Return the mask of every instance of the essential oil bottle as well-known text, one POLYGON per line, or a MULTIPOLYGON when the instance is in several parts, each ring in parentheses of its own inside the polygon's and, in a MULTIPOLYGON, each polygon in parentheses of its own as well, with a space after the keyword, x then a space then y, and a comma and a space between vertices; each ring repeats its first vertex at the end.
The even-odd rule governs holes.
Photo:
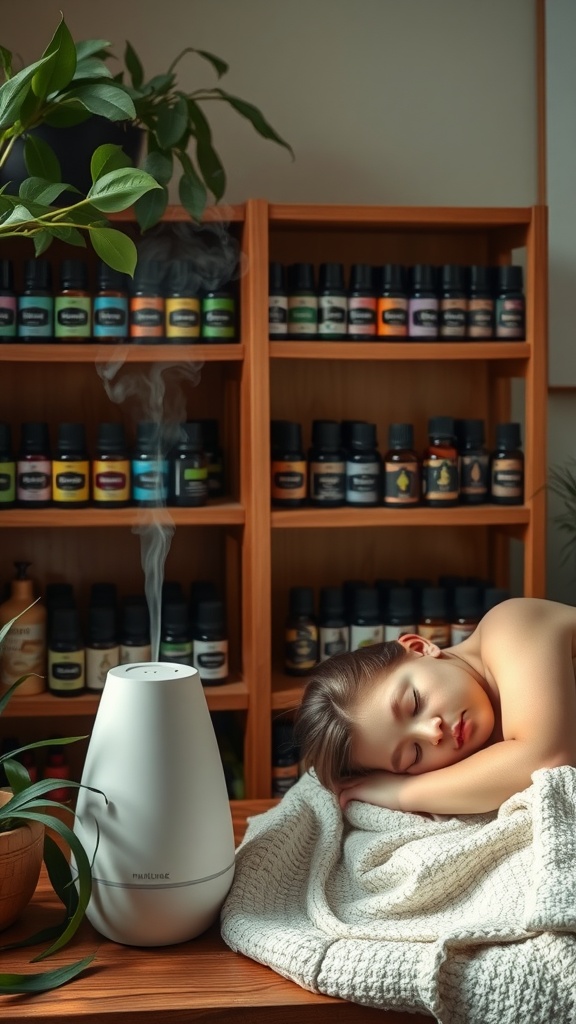
POLYGON ((4 259, 0 261, 0 343, 14 341, 17 334, 17 301, 14 289, 13 264, 11 260, 4 259))
POLYGON ((192 260, 180 259, 169 262, 165 301, 165 339, 170 343, 193 343, 199 340, 201 332, 201 316, 200 279, 192 260))
POLYGON ((435 274, 435 269, 432 265, 424 264, 416 264, 410 268, 410 287, 408 303, 408 336, 413 339, 427 340, 437 338, 439 330, 439 301, 436 289, 435 274))
POLYGON ((450 646, 451 634, 448 613, 446 590, 442 587, 423 587, 420 597, 420 613, 417 625, 417 633, 442 649, 450 646))
POLYGON ((184 601, 174 601, 163 605, 161 631, 159 650, 159 661, 193 666, 193 641, 187 606, 184 601))
POLYGON ((284 666, 287 674, 293 676, 303 676, 309 674, 314 668, 318 661, 318 649, 319 639, 318 626, 314 611, 314 593, 312 587, 300 586, 290 587, 289 596, 289 611, 285 627, 285 659, 284 666))
POLYGON ((339 507, 345 503, 346 491, 346 469, 345 454, 341 446, 341 427, 339 422, 326 420, 314 420, 312 426, 312 443, 308 455, 309 481, 309 505, 320 507, 339 507))
POLYGON ((351 265, 348 296, 347 323, 347 337, 351 340, 375 340, 377 333, 377 299, 374 280, 374 269, 370 264, 356 263, 351 265))
POLYGON ((347 335, 347 313, 348 303, 347 294, 344 284, 344 272, 342 263, 327 262, 320 265, 319 276, 318 307, 318 339, 323 340, 344 340, 347 335))
POLYGON ((11 432, 9 424, 0 422, 0 510, 11 508, 15 505, 16 491, 16 463, 13 452, 12 445, 11 432))
POLYGON ((491 267, 481 265, 471 265, 469 269, 469 288, 467 334, 470 339, 475 340, 490 339, 494 337, 495 329, 494 311, 495 307, 492 285, 491 267))
POLYGON ((203 340, 209 343, 229 343, 237 340, 237 312, 236 293, 231 285, 222 286, 206 290, 202 296, 201 315, 201 335, 203 340))
POLYGON ((146 421, 138 423, 135 447, 133 453, 131 469, 132 473, 132 497, 135 504, 141 507, 158 507, 166 504, 168 493, 169 464, 162 450, 162 441, 160 424, 153 422, 146 421))
POLYGON ((48 425, 44 422, 28 422, 21 425, 21 442, 16 465, 16 497, 18 506, 25 508, 46 508, 51 504, 52 494, 52 461, 48 425))
POLYGON ((164 264, 156 260, 144 261, 138 260, 132 282, 129 303, 129 314, 130 318, 129 335, 131 340, 137 343, 159 344, 164 340, 165 324, 165 302, 163 288, 164 264))
POLYGON ((193 629, 193 658, 194 666, 198 671, 203 685, 220 685, 226 682, 229 673, 228 662, 228 640, 226 631, 224 605, 222 601, 218 599, 211 600, 200 600, 197 607, 193 629))
POLYGON ((378 448, 376 425, 372 423, 354 422, 350 424, 346 456, 345 500, 348 506, 371 507, 379 505, 381 501, 382 463, 378 448))
POLYGON ((376 587, 366 587, 358 587, 354 592, 350 617, 350 652, 384 641, 384 628, 381 617, 379 595, 376 587))
POLYGON ((92 604, 88 610, 88 623, 86 637, 86 688, 91 691, 99 692, 103 690, 109 670, 120 665, 120 651, 117 633, 115 608, 111 605, 92 604))
POLYGON ((199 507, 206 504, 208 493, 208 473, 207 462, 203 447, 202 428, 200 422, 186 422, 180 425, 180 434, 171 454, 169 476, 169 504, 181 507, 199 507))
POLYGON ((52 339, 54 331, 54 300, 52 292, 52 273, 50 264, 46 259, 38 258, 31 260, 26 260, 24 267, 24 289, 18 300, 18 338, 24 341, 46 341, 52 339))
POLYGON ((54 299, 54 333, 57 340, 64 341, 86 341, 90 339, 92 327, 92 301, 88 286, 88 273, 86 263, 77 259, 63 259, 60 270, 60 290, 54 299))
POLYGON ((131 467, 122 423, 100 423, 98 429, 95 457, 92 463, 92 495, 94 506, 101 508, 118 508, 125 507, 130 503, 131 489, 131 467))
POLYGON ((48 688, 51 693, 63 697, 79 696, 85 689, 85 649, 80 629, 78 608, 74 607, 54 607, 51 618, 51 630, 48 642, 48 688))
POLYGON ((525 299, 523 289, 523 267, 515 265, 506 265, 497 267, 497 290, 495 306, 495 318, 496 338, 503 339, 521 340, 525 338, 525 299))
POLYGON ((285 340, 288 332, 288 304, 285 267, 282 263, 274 261, 269 263, 269 296, 268 300, 269 318, 269 336, 271 340, 285 340))
POLYGON ((446 264, 441 267, 441 292, 439 314, 439 334, 441 338, 453 340, 466 338, 468 303, 465 280, 465 267, 461 265, 446 264))
POLYGON ((288 271, 288 338, 296 340, 316 340, 318 333, 318 301, 315 281, 314 266, 310 263, 297 263, 289 266, 288 271))
POLYGON ((481 600, 482 592, 479 587, 462 585, 454 588, 453 597, 453 605, 450 629, 450 646, 456 645, 464 640, 473 633, 483 613, 481 600))
POLYGON ((289 789, 299 780, 299 756, 295 741, 293 724, 283 720, 274 722, 272 726, 272 798, 282 798, 289 789))
POLYGON ((388 600, 384 625, 384 641, 395 640, 404 633, 417 633, 417 618, 414 605, 414 595, 412 589, 408 586, 392 587, 388 591, 388 600))
POLYGON ((202 431, 203 445, 207 463, 208 483, 208 499, 224 497, 226 491, 225 454, 220 439, 220 427, 219 420, 215 418, 206 418, 198 421, 202 431))
POLYGON ((389 425, 388 442, 388 449, 383 458, 383 505, 393 508, 412 507, 419 504, 421 489, 421 467, 418 455, 414 448, 414 434, 413 425, 409 423, 393 423, 389 425))
POLYGON ((480 419, 465 419, 455 421, 459 462, 460 494, 460 503, 465 504, 479 504, 488 501, 490 486, 489 454, 484 444, 484 421, 480 419))
POLYGON ((319 610, 319 659, 321 663, 336 654, 345 653, 349 648, 349 628, 345 613, 344 595, 341 587, 325 586, 320 589, 319 610))
POLYGON ((93 301, 93 333, 94 339, 104 342, 121 342, 126 340, 129 334, 128 285, 128 276, 111 268, 101 260, 98 268, 97 291, 93 301))
POLYGON ((300 423, 284 420, 272 420, 271 425, 271 506, 282 508, 294 508, 301 507, 306 503, 307 493, 307 463, 302 442, 302 431, 300 423))
POLYGON ((85 431, 84 425, 80 423, 61 423, 58 429, 58 439, 52 465, 52 494, 54 506, 73 508, 87 507, 90 495, 90 464, 86 448, 85 431))
POLYGON ((392 340, 406 338, 408 334, 408 302, 405 266, 398 264, 386 264, 380 268, 381 281, 377 306, 377 333, 379 338, 392 340))
POLYGON ((521 427, 518 422, 498 424, 496 430, 496 444, 490 460, 490 496, 493 503, 506 505, 522 504, 524 496, 524 454, 521 448, 521 427))
POLYGON ((450 507, 457 504, 459 495, 459 477, 458 454, 455 445, 455 427, 453 417, 437 416, 429 419, 428 428, 429 444, 424 453, 422 477, 423 501, 429 507, 450 507))
POLYGON ((119 662, 121 665, 142 662, 147 662, 151 660, 150 625, 148 608, 144 599, 134 596, 125 598, 122 612, 120 638, 119 662))

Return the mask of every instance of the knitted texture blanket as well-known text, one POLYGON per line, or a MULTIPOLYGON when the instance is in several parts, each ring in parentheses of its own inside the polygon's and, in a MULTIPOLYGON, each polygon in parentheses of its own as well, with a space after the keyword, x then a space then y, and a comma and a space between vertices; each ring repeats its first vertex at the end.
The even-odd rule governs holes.
POLYGON ((551 1024, 576 1024, 576 769, 563 767, 535 772, 530 788, 506 801, 497 813, 432 819, 355 802, 349 805, 344 819, 335 798, 310 774, 303 776, 276 807, 250 820, 245 838, 238 850, 235 879, 221 914, 222 935, 229 946, 266 965, 309 990, 384 1009, 428 1012, 443 1024, 551 1024))

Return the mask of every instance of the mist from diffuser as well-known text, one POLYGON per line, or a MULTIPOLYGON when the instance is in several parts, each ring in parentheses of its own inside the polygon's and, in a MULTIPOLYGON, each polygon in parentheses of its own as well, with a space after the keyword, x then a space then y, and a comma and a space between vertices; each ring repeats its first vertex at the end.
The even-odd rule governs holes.
MULTIPOLYGON (((185 941, 203 932, 216 918, 234 875, 234 839, 227 789, 219 750, 199 674, 191 666, 154 661, 113 668, 108 674, 93 727, 81 782, 105 793, 107 800, 85 788, 79 791, 74 829, 92 859, 93 890, 86 917, 99 932, 116 942, 138 946, 161 946, 185 941)), ((158 458, 164 457, 179 436, 179 424, 186 420, 186 405, 181 382, 199 383, 202 363, 153 363, 143 370, 127 369, 121 347, 98 369, 109 397, 119 403, 130 399, 136 404, 138 417, 160 425, 158 458)), ((199 282, 230 279, 239 266, 238 244, 218 224, 206 246, 191 225, 177 225, 168 233, 162 227, 148 235, 138 258, 163 260, 193 255, 203 272, 199 282)), ((150 617, 152 658, 158 659, 162 582, 174 524, 158 493, 157 507, 139 509, 135 532, 140 535, 142 564, 150 617)))

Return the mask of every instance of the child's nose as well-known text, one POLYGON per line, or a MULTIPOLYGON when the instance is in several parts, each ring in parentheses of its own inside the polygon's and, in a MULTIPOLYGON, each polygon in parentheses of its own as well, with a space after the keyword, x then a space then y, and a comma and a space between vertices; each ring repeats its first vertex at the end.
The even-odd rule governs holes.
POLYGON ((436 746, 441 742, 443 736, 442 723, 441 717, 437 716, 421 722, 422 735, 424 739, 436 746))

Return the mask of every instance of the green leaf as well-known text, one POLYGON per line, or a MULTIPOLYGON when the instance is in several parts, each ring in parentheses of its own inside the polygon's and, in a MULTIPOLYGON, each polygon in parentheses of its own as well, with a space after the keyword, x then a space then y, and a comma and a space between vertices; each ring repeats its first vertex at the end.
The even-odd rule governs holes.
POLYGON ((226 184, 226 177, 224 168, 212 144, 210 126, 202 111, 194 101, 188 100, 188 107, 189 115, 194 125, 196 141, 196 151, 198 166, 207 188, 211 191, 217 202, 224 195, 226 184))
POLYGON ((228 93, 221 89, 215 88, 212 92, 218 94, 227 102, 239 113, 244 117, 248 119, 258 133, 263 137, 277 143, 285 148, 294 156, 293 150, 289 144, 281 138, 267 121, 257 107, 228 93))
POLYGON ((32 90, 36 96, 43 99, 50 94, 64 89, 71 81, 76 68, 76 49, 70 32, 63 18, 42 56, 53 58, 50 62, 39 68, 32 80, 32 90))
POLYGON ((185 54, 190 53, 195 53, 210 63, 216 72, 219 79, 229 70, 229 65, 223 60, 210 52, 190 47, 188 47, 179 53, 170 66, 169 71, 173 71, 176 66, 185 54))
POLYGON ((28 173, 32 176, 45 179, 50 182, 60 182, 62 176, 60 164, 51 146, 42 139, 32 133, 26 137, 24 148, 24 158, 28 173))
POLYGON ((158 150, 153 150, 147 154, 144 163, 143 169, 149 173, 160 185, 167 185, 171 179, 173 172, 173 159, 171 151, 165 153, 158 150))
POLYGON ((54 58, 52 56, 43 58, 29 65, 0 86, 0 129, 11 127, 19 119, 23 101, 30 90, 30 82, 38 70, 54 58))
MULTIPOLYGON (((181 203, 194 220, 200 221, 206 205, 207 196, 206 189, 204 185, 192 166, 191 162, 187 159, 184 173, 181 177, 179 183, 179 195, 181 203)), ((184 167, 184 161, 181 161, 184 167)))
POLYGON ((49 224, 48 229, 52 236, 60 240, 66 244, 86 248, 86 242, 84 237, 78 229, 72 226, 64 225, 59 225, 49 224))
POLYGON ((64 183, 51 181, 39 176, 31 176, 22 182, 19 189, 19 195, 23 202, 27 201, 48 204, 53 204, 54 200, 60 196, 69 187, 64 183))
POLYGON ((132 166, 131 162, 124 152, 121 146, 113 144, 105 144, 98 147, 93 153, 90 166, 92 181, 94 182, 105 174, 123 167, 132 166))
POLYGON ((23 224, 35 220, 30 210, 21 204, 17 204, 7 217, 3 217, 0 221, 0 226, 2 229, 9 225, 23 224))
POLYGON ((11 51, 0 45, 0 62, 6 81, 12 77, 12 55, 11 51))
POLYGON ((87 120, 92 116, 89 110, 81 103, 72 98, 64 101, 59 101, 58 106, 54 107, 44 118, 45 123, 53 127, 64 128, 74 126, 87 120))
POLYGON ((188 127, 188 108, 186 100, 180 96, 176 103, 163 103, 156 106, 157 115, 156 138, 161 149, 168 149, 176 145, 185 133, 188 127))
POLYGON ((113 74, 104 62, 96 56, 84 58, 77 62, 76 69, 72 81, 76 81, 88 79, 111 79, 113 74))
POLYGON ((9 758, 4 761, 3 766, 8 783, 14 794, 18 794, 30 786, 31 782, 29 773, 25 767, 19 761, 9 758))
MULTIPOLYGON (((15 757, 21 753, 37 749, 41 749, 46 747, 68 745, 87 739, 87 736, 77 736, 73 737, 57 737, 32 742, 23 746, 11 750, 9 754, 0 755, 0 765, 4 762, 7 757, 15 757)), ((3 696, 7 696, 30 676, 24 676, 3 696)), ((0 705, 0 714, 4 706, 0 705)), ((74 786, 79 785, 74 782, 74 786)), ((41 780, 35 785, 40 784, 41 780)), ((0 806, 0 815, 2 810, 0 806)))
POLYGON ((53 236, 47 230, 42 230, 34 234, 33 238, 35 257, 37 258, 43 254, 48 249, 52 242, 53 236))
POLYGON ((21 994, 33 994, 48 991, 59 987, 72 980, 88 967, 94 961, 95 956, 91 955, 66 966, 42 973, 32 974, 0 974, 0 994, 4 995, 21 994))
POLYGON ((156 189, 160 187, 156 181, 144 171, 132 168, 121 168, 116 171, 110 172, 104 175, 93 184, 87 196, 93 206, 102 212, 107 213, 124 210, 151 189, 156 189))
POLYGON ((175 80, 174 75, 170 74, 161 74, 153 77, 143 88, 143 92, 146 94, 152 92, 156 93, 158 95, 163 95, 170 90, 173 85, 175 80))
POLYGON ((166 187, 162 186, 159 190, 150 191, 135 203, 134 208, 137 220, 140 227, 141 231, 145 231, 154 226, 159 221, 163 214, 168 203, 168 191, 166 187))
POLYGON ((102 116, 112 121, 129 119, 133 120, 136 116, 136 111, 133 102, 125 90, 121 86, 111 83, 88 83, 74 87, 68 92, 68 96, 78 100, 92 113, 102 116))
POLYGON ((88 40, 77 41, 75 44, 77 59, 79 61, 97 54, 103 54, 111 44, 109 41, 100 39, 92 39, 88 40))
POLYGON ((140 89, 144 79, 144 74, 141 62, 136 52, 128 40, 126 44, 124 55, 124 60, 127 68, 130 75, 133 88, 140 89))
POLYGON ((133 276, 137 261, 137 251, 133 241, 121 231, 110 228, 97 228, 92 231, 90 236, 92 245, 98 256, 113 269, 133 276))

